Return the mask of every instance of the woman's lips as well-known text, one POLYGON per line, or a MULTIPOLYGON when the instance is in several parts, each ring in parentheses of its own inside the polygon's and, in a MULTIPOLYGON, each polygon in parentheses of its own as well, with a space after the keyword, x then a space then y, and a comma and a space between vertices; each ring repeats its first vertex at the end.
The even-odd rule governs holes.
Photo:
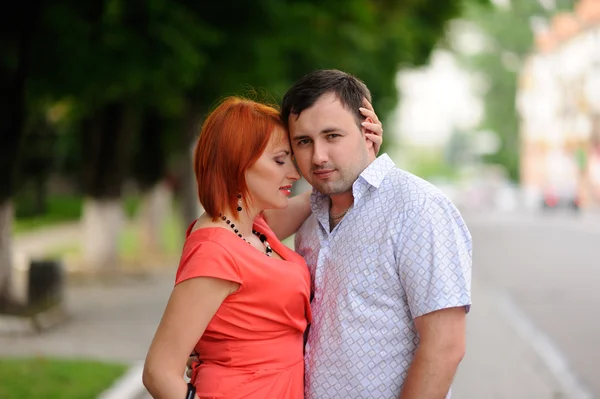
POLYGON ((284 186, 279 188, 279 190, 283 192, 284 194, 288 196, 291 195, 291 190, 292 186, 290 185, 286 186, 284 186))

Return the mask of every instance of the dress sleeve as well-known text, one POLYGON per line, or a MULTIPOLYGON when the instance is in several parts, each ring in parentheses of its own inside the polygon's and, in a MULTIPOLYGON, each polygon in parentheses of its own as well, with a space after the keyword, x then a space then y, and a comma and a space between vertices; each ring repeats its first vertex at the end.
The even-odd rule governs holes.
POLYGON ((413 318, 438 310, 446 308, 464 306, 468 313, 471 302, 471 282, 472 248, 471 236, 459 212, 447 198, 440 196, 430 198, 420 210, 407 217, 402 235, 403 246, 399 255, 398 271, 406 294, 409 307, 413 318))
POLYGON ((192 278, 201 277, 211 277, 235 282, 243 285, 243 280, 238 266, 228 250, 222 245, 213 241, 197 241, 188 239, 184 246, 178 270, 176 276, 175 284, 192 278))

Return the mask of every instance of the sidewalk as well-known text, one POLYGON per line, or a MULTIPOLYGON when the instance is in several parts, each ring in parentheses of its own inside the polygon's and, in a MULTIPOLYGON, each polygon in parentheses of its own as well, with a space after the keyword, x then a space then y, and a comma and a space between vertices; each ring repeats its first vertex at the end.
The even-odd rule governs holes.
MULTIPOLYGON (((37 336, 0 336, 0 356, 29 356, 40 355, 74 357, 90 357, 99 359, 132 362, 143 360, 172 288, 175 269, 175 265, 168 271, 164 270, 141 278, 124 278, 116 282, 108 284, 68 286, 66 304, 71 318, 69 322, 37 336)), ((492 291, 477 283, 473 287, 474 306, 469 316, 467 354, 460 367, 453 389, 453 397, 457 399, 538 399, 561 398, 557 384, 533 351, 504 318, 495 305, 492 291)))
POLYGON ((119 277, 118 281, 94 284, 84 283, 67 285, 65 304, 70 320, 39 335, 17 336, 0 336, 0 356, 29 356, 42 355, 66 357, 87 357, 113 361, 134 362, 144 358, 173 286, 176 264, 168 271, 163 271, 138 277, 119 277))
POLYGON ((498 299, 492 289, 480 283, 473 282, 473 305, 468 316, 467 337, 467 353, 460 366, 453 387, 453 399, 549 399, 568 398, 560 393, 559 385, 527 341, 522 338, 499 309, 498 299))

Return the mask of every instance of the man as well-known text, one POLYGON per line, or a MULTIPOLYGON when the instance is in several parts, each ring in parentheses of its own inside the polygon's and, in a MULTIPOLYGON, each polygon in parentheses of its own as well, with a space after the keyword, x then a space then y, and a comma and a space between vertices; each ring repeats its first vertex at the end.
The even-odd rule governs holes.
POLYGON ((320 70, 301 78, 286 94, 282 102, 282 116, 289 128, 291 142, 296 162, 303 176, 313 187, 312 214, 296 235, 296 250, 305 258, 311 273, 313 288, 312 310, 313 318, 306 347, 306 399, 398 398, 407 399, 449 398, 451 382, 465 351, 465 319, 471 302, 470 295, 472 250, 470 234, 459 212, 443 194, 429 183, 395 167, 391 159, 385 154, 376 159, 370 149, 373 143, 366 139, 359 108, 364 98, 372 100, 367 86, 354 77, 338 70, 320 70))

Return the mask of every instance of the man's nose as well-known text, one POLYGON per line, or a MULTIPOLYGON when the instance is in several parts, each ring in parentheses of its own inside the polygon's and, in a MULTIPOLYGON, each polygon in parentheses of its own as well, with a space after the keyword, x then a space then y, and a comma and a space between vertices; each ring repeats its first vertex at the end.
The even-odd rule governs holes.
POLYGON ((327 162, 327 155, 325 150, 324 147, 315 143, 313 147, 313 149, 312 160, 315 165, 322 165, 322 164, 327 162))

